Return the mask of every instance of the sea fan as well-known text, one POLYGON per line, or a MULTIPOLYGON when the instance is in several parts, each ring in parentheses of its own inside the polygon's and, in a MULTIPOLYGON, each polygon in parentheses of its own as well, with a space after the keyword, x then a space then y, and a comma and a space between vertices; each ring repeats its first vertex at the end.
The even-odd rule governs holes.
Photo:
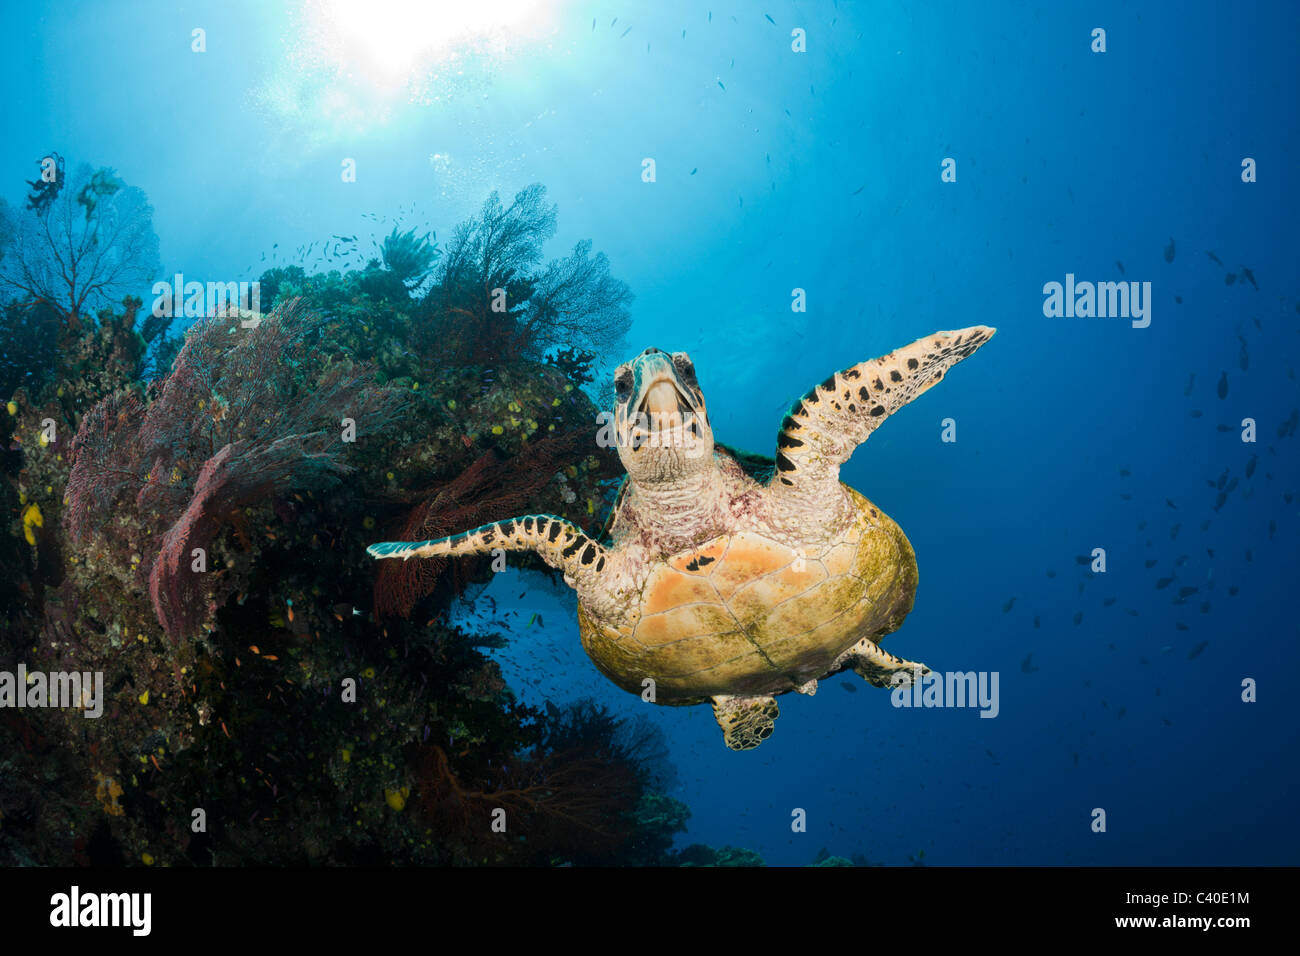
POLYGON ((430 241, 430 233, 416 237, 414 229, 400 235, 395 227, 383 243, 381 250, 382 259, 386 268, 405 284, 409 290, 422 284, 431 271, 439 255, 437 244, 430 241))

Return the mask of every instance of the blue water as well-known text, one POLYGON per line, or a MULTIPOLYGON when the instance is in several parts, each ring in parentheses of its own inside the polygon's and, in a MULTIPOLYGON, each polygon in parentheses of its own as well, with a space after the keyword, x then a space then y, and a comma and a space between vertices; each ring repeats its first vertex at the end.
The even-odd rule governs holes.
POLYGON ((755 752, 727 752, 707 708, 651 708, 602 680, 579 647, 571 595, 536 577, 496 580, 490 594, 545 619, 495 654, 526 701, 592 696, 664 728, 692 817, 682 841, 749 846, 773 864, 806 864, 821 850, 888 863, 983 864, 1296 864, 1300 835, 1290 803, 1297 790, 1296 539, 1300 452, 1279 429, 1300 402, 1296 170, 1299 6, 1275 3, 854 3, 541 3, 503 43, 461 38, 452 19, 408 23, 399 4, 368 3, 375 56, 362 57, 322 36, 330 4, 61 2, 5 5, 0 56, 6 99, 0 177, 13 204, 46 150, 115 170, 150 197, 166 276, 247 281, 331 233, 381 238, 395 225, 446 230, 476 211, 488 193, 543 182, 560 212, 552 256, 589 237, 636 294, 628 356, 648 346, 691 352, 721 441, 770 452, 785 404, 831 372, 941 329, 996 325, 994 340, 876 432, 841 474, 900 523, 916 550, 921 578, 914 612, 884 647, 943 671, 999 672, 1000 713, 988 720, 973 709, 903 709, 849 673, 824 682, 815 698, 785 695, 775 734, 755 752), (1043 286, 1071 274, 1081 280, 1151 282, 1150 327, 1118 318, 1045 318, 1043 286), (404 62, 394 48, 441 23, 451 46, 404 62), (1216 512, 1214 482, 1226 468, 1240 483, 1216 512), (1075 560, 1105 548, 1105 574, 1075 560), (1258 182, 1241 182, 1243 157, 1257 161, 1258 182), (1106 29, 1106 53, 1090 51, 1093 28, 1106 29), (806 30, 807 53, 791 51, 793 28, 806 30), (793 289, 806 290, 807 313, 791 312, 793 289), (206 30, 206 53, 191 52, 193 28, 206 30), (1243 418, 1256 420, 1257 442, 1241 441, 1243 418), (1106 810, 1106 832, 1092 832, 1093 808, 1106 810), (356 183, 339 178, 346 158, 357 161, 356 183), (807 832, 791 832, 794 810, 806 810, 807 832), (951 157, 957 182, 941 182, 941 161, 951 157), (1257 702, 1242 701, 1244 679, 1257 681, 1257 702), (951 418, 958 440, 941 442, 941 421, 951 418), (644 158, 656 161, 656 182, 642 182, 644 158))

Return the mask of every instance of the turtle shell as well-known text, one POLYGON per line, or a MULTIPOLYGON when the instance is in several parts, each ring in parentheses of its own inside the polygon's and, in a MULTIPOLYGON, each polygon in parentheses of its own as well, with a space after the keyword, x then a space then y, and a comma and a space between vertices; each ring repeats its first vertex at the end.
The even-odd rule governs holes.
POLYGON ((578 613, 582 642, 593 662, 612 681, 630 692, 642 694, 646 677, 654 679, 656 703, 692 703, 711 696, 781 694, 827 674, 838 656, 865 636, 876 640, 896 629, 912 607, 918 576, 913 550, 900 528, 862 495, 844 485, 855 508, 855 518, 836 542, 799 549, 754 531, 742 530, 714 538, 699 546, 668 557, 651 568, 636 611, 622 627, 601 620, 580 603, 578 613))

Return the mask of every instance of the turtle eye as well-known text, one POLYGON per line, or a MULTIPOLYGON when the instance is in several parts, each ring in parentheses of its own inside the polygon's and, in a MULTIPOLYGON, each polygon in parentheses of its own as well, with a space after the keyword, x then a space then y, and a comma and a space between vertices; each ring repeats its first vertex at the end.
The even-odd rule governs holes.
POLYGON ((616 398, 619 403, 624 403, 630 399, 633 381, 632 373, 629 369, 623 368, 616 373, 615 380, 616 398))
POLYGON ((674 367, 682 382, 693 388, 697 387, 698 383, 694 366, 686 353, 674 353, 673 358, 674 367))

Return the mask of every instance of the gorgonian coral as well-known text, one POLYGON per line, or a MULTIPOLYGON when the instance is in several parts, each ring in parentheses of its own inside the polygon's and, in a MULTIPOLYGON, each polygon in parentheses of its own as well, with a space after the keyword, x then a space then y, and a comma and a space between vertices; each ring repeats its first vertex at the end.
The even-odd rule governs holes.
POLYGON ((173 641, 199 624, 214 606, 221 575, 208 573, 203 550, 249 506, 269 502, 288 491, 324 488, 352 469, 343 459, 349 442, 380 431, 407 402, 403 392, 372 387, 368 368, 347 361, 333 362, 314 354, 312 347, 321 327, 318 317, 290 302, 257 322, 243 322, 237 314, 209 319, 192 328, 168 378, 144 395, 130 389, 108 397, 84 417, 72 447, 72 467, 66 490, 65 528, 74 544, 90 546, 146 579, 157 618, 173 641))
MULTIPOLYGON (((428 540, 512 516, 549 483, 564 464, 578 456, 590 437, 576 430, 527 445, 514 457, 504 461, 491 449, 451 481, 425 491, 426 499, 411 511, 395 534, 395 540, 428 540)), ((439 577, 447 563, 445 559, 382 562, 375 584, 375 608, 381 614, 408 617, 418 602, 433 592, 439 577)))

